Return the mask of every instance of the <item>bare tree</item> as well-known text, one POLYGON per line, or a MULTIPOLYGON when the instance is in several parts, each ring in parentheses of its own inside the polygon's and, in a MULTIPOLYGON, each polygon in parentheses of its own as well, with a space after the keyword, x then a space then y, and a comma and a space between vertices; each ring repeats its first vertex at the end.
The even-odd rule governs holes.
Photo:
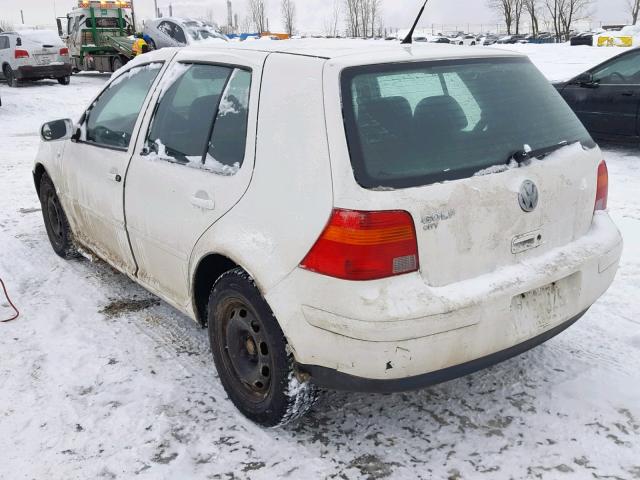
POLYGON ((593 0, 565 0, 565 7, 563 10, 562 20, 564 29, 564 33, 565 39, 568 39, 572 30, 572 27, 576 21, 580 20, 589 14, 589 10, 593 3, 593 0))
POLYGON ((6 20, 0 20, 0 32, 5 31, 12 31, 14 27, 13 27, 12 23, 6 20))
POLYGON ((545 5, 550 16, 555 32, 556 38, 560 41, 568 39, 572 30, 574 23, 588 15, 593 0, 545 0, 545 5))
POLYGON ((325 18, 324 23, 324 34, 329 37, 337 37, 339 33, 339 25, 341 14, 341 4, 342 0, 333 0, 333 4, 331 12, 329 16, 325 18))
POLYGON ((361 6, 364 0, 345 0, 345 12, 347 23, 347 35, 353 37, 357 37, 361 36, 361 6))
POLYGON ((369 0, 369 5, 370 17, 369 21, 370 27, 370 32, 372 37, 378 36, 382 35, 379 33, 382 31, 381 4, 381 0, 369 0))
POLYGON ((362 37, 366 38, 375 35, 376 29, 379 23, 379 18, 381 14, 381 10, 382 0, 345 0, 345 11, 348 35, 355 37, 362 37))
POLYGON ((281 7, 282 21, 286 31, 291 37, 294 33, 295 27, 296 10, 296 6, 293 0, 282 0, 281 7))
POLYGON ((267 30, 266 25, 267 21, 265 11, 266 9, 265 0, 248 0, 249 16, 255 28, 258 33, 262 33, 267 30))
POLYGON ((496 11, 503 19, 506 25, 507 29, 507 34, 511 35, 514 22, 515 18, 515 0, 488 0, 488 4, 490 8, 496 11))
POLYGON ((513 0, 514 23, 515 25, 515 33, 517 36, 520 32, 520 26, 521 22, 522 14, 524 10, 524 0, 513 0))
POLYGON ((531 33, 536 37, 539 33, 539 21, 538 12, 539 14, 538 6, 538 0, 524 0, 524 7, 530 19, 531 29, 531 33))
POLYGON ((632 21, 633 25, 637 25, 640 14, 640 0, 627 0, 628 7, 632 17, 632 21))

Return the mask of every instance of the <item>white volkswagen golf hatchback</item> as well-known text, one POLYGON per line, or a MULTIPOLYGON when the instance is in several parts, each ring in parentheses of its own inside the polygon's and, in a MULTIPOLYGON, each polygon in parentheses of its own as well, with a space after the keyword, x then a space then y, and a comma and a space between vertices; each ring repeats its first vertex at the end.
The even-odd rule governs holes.
POLYGON ((415 389, 466 374, 508 358, 550 339, 579 319, 613 282, 622 249, 622 238, 606 211, 609 176, 600 150, 563 100, 526 57, 507 52, 435 45, 407 46, 325 40, 158 50, 141 56, 116 73, 76 123, 64 119, 43 125, 41 146, 33 171, 48 235, 56 253, 65 258, 81 253, 93 253, 208 328, 216 369, 229 397, 246 416, 263 425, 278 425, 298 417, 312 405, 319 388, 381 392, 415 389))

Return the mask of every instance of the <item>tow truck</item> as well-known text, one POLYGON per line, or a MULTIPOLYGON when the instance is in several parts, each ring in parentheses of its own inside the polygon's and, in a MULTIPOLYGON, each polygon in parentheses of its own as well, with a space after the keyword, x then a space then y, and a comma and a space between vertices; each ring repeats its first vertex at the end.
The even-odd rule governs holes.
POLYGON ((133 56, 133 50, 135 26, 131 2, 127 0, 79 0, 77 5, 64 17, 57 18, 58 33, 68 47, 74 72, 85 71, 114 72, 128 62, 133 56))

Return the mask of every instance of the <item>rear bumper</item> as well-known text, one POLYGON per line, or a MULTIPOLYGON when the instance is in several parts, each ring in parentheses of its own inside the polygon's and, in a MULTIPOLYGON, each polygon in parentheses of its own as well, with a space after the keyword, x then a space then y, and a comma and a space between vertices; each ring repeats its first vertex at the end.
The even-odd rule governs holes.
POLYGON ((384 391, 413 388, 469 372, 508 357, 512 347, 524 345, 524 351, 554 335, 588 309, 608 288, 614 279, 622 250, 622 238, 607 213, 596 213, 590 232, 575 242, 520 263, 465 281, 438 288, 427 286, 419 273, 371 282, 347 282, 297 269, 265 295, 287 338, 297 361, 316 383, 341 388, 339 378, 347 379, 357 389, 384 391), (561 294, 553 306, 535 303, 537 291, 557 285, 561 294), (383 387, 374 386, 378 381, 392 382, 383 387), (374 387, 367 386, 365 380, 371 380, 374 387))
POLYGON ((16 71, 16 78, 23 80, 47 78, 58 78, 68 76, 70 76, 72 72, 71 65, 67 63, 63 64, 57 65, 36 66, 28 65, 18 67, 16 71))
POLYGON ((521 354, 545 342, 561 333, 580 319, 586 312, 586 310, 571 319, 537 336, 509 348, 462 364, 415 376, 391 380, 362 378, 340 372, 329 368, 310 365, 298 365, 301 371, 309 373, 314 384, 323 388, 344 391, 380 393, 389 393, 416 390, 464 376, 491 366, 521 354))

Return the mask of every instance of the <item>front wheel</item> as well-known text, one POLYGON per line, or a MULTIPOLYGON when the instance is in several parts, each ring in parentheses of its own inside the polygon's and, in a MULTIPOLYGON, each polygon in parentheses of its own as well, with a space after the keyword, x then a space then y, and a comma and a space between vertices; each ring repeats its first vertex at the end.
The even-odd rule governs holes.
POLYGON ((295 369, 293 355, 287 351, 287 342, 271 310, 249 275, 240 267, 223 274, 215 284, 209 297, 208 314, 208 325, 210 342, 215 364, 221 381, 230 399, 243 414, 256 423, 269 427, 285 424, 302 416, 312 407, 317 398, 317 389, 307 381, 301 381, 295 369))
POLYGON ((70 83, 70 76, 63 76, 65 77, 61 77, 57 78, 57 80, 60 85, 69 85, 70 83))
POLYGON ((46 173, 42 177, 40 183, 40 199, 42 210, 43 218, 47 234, 53 249, 56 254, 65 259, 76 257, 78 254, 73 241, 73 235, 66 216, 63 210, 52 181, 46 173))

